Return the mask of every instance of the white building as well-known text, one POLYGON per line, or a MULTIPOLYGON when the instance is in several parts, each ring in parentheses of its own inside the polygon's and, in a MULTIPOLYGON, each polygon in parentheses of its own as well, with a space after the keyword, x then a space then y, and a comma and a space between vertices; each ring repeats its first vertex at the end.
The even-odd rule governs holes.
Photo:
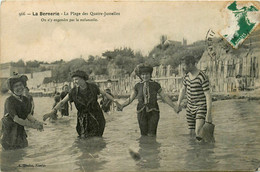
POLYGON ((51 77, 52 75, 52 71, 50 70, 41 72, 36 72, 29 74, 25 74, 28 78, 28 83, 27 81, 28 88, 32 89, 33 90, 38 89, 42 86, 44 78, 47 77, 51 77))

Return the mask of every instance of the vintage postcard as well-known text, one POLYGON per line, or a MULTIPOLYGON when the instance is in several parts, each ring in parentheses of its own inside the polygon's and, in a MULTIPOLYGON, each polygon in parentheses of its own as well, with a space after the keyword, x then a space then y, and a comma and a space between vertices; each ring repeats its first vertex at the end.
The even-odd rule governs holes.
POLYGON ((0 171, 249 171, 260 172, 260 32, 260 1, 99 1, 47 0, 1 1, 0 87, 0 132, 1 136, 0 157, 0 171))

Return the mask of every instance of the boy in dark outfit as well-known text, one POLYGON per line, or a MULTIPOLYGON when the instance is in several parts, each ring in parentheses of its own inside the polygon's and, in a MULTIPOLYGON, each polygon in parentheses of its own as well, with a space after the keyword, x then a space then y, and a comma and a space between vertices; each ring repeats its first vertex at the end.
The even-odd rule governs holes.
MULTIPOLYGON (((112 101, 106 97, 104 96, 102 96, 102 100, 100 101, 101 107, 104 112, 110 112, 111 108, 112 104, 113 106, 113 101, 112 101)), ((112 95, 110 96, 114 97, 112 94, 110 89, 107 89, 105 90, 107 94, 112 95)))
POLYGON ((43 121, 55 114, 56 111, 65 103, 69 101, 74 102, 77 110, 77 124, 76 129, 78 133, 79 137, 84 138, 95 136, 102 136, 104 131, 106 122, 102 111, 97 100, 98 100, 98 95, 100 94, 104 95, 110 99, 114 101, 112 97, 103 91, 98 88, 95 84, 87 82, 89 76, 83 71, 78 70, 73 72, 71 76, 75 85, 70 91, 67 96, 56 105, 51 112, 43 116, 43 121))
POLYGON ((159 83, 152 80, 151 79, 153 68, 148 65, 142 64, 137 66, 135 70, 136 74, 141 80, 141 81, 137 83, 132 91, 130 96, 122 105, 118 105, 118 110, 123 110, 123 108, 127 106, 137 97, 138 101, 137 110, 137 114, 139 126, 141 133, 142 136, 156 136, 157 128, 160 116, 159 113, 160 115, 159 107, 157 101, 157 94, 159 94, 163 100, 177 112, 177 107, 164 92, 161 87, 159 83))
MULTIPOLYGON (((54 97, 54 105, 53 103, 52 109, 59 103, 61 99, 60 94, 61 93, 57 92, 54 97)), ((57 112, 52 116, 51 115, 50 120, 57 120, 58 116, 57 112)))
MULTIPOLYGON (((68 102, 64 103, 65 104, 61 107, 60 111, 62 116, 69 116, 69 103, 72 111, 72 109, 71 102, 68 102)), ((60 95, 61 101, 65 96, 66 98, 66 96, 69 92, 69 86, 66 84, 65 84, 62 89, 63 89, 63 90, 60 95)))

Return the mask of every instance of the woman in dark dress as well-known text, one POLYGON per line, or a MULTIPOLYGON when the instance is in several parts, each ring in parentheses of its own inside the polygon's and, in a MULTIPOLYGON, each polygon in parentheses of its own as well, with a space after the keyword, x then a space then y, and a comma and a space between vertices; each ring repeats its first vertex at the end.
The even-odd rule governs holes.
POLYGON ((105 128, 105 119, 102 111, 97 100, 98 100, 98 95, 100 94, 104 95, 113 101, 113 97, 112 97, 103 91, 98 88, 95 84, 87 82, 89 76, 83 71, 78 70, 73 72, 71 76, 75 85, 61 102, 56 105, 51 112, 43 116, 43 120, 45 120, 53 115, 59 109, 60 109, 63 104, 69 101, 74 102, 77 110, 77 124, 76 129, 78 133, 79 137, 84 138, 95 136, 102 136, 105 128))
POLYGON ((1 143, 3 148, 7 150, 12 149, 24 148, 28 146, 27 136, 25 131, 24 126, 40 130, 41 132, 43 129, 43 124, 35 119, 31 114, 31 103, 29 99, 23 95, 24 89, 26 85, 27 77, 24 75, 15 75, 7 80, 8 88, 13 94, 7 98, 5 102, 4 111, 4 116, 2 119, 2 134, 1 143))

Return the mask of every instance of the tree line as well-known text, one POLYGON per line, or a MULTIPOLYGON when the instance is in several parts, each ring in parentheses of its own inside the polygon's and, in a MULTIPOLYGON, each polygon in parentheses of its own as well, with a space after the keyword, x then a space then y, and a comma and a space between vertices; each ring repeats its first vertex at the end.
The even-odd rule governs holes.
MULTIPOLYGON (((112 69, 117 69, 117 75, 130 75, 133 71, 137 64, 142 63, 146 63, 152 66, 159 66, 160 64, 167 65, 171 65, 173 69, 177 69, 181 59, 185 55, 192 55, 196 58, 199 59, 205 50, 205 41, 198 41, 191 45, 184 45, 166 44, 162 36, 160 44, 158 44, 145 56, 139 51, 135 51, 128 47, 118 48, 111 50, 106 51, 100 56, 96 56, 90 55, 87 60, 80 57, 67 62, 62 59, 54 62, 49 63, 41 61, 28 61, 25 63, 22 59, 15 63, 13 61, 13 66, 20 67, 25 67, 27 73, 31 72, 36 69, 43 71, 49 69, 45 67, 49 64, 54 64, 56 67, 52 69, 53 71, 52 81, 61 82, 70 81, 70 73, 75 70, 83 70, 89 74, 98 75, 105 75, 109 77, 112 69)), ((177 74, 177 70, 173 71, 177 74)))

